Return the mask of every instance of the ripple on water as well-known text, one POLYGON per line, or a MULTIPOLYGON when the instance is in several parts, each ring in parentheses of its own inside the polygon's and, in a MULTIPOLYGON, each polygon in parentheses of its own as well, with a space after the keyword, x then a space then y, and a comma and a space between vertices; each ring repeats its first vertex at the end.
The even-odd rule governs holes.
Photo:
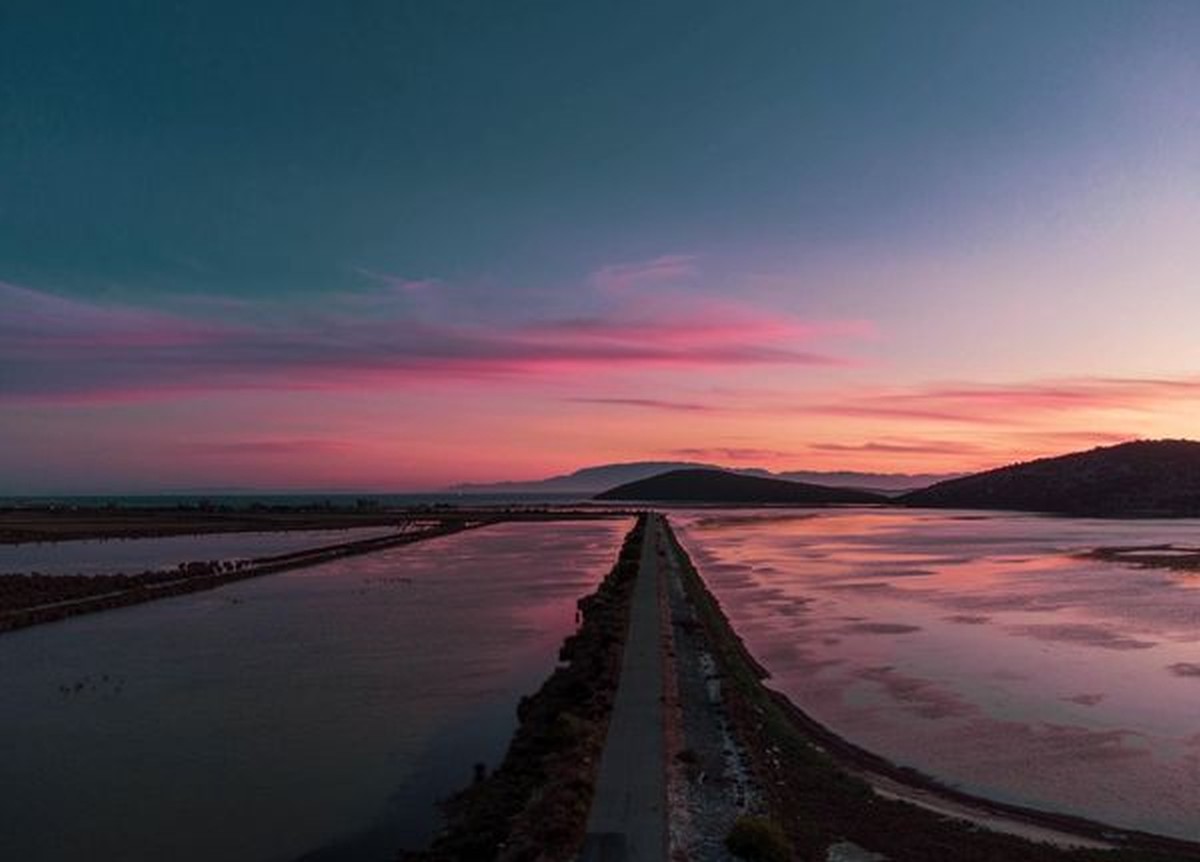
POLYGON ((1148 558, 1177 560, 1194 551, 1200 520, 1121 521, 998 513, 985 514, 877 509, 820 510, 815 517, 756 521, 753 512, 741 511, 734 522, 712 518, 699 530, 693 514, 674 516, 684 543, 750 649, 772 674, 772 684, 814 717, 853 742, 958 786, 1011 802, 1065 811, 1125 826, 1200 840, 1200 738, 1196 717, 1200 715, 1200 581, 1193 572, 1145 567, 1148 558), (1128 559, 1080 555, 1080 548, 1132 548, 1128 559), (801 628, 787 599, 805 602, 801 628))

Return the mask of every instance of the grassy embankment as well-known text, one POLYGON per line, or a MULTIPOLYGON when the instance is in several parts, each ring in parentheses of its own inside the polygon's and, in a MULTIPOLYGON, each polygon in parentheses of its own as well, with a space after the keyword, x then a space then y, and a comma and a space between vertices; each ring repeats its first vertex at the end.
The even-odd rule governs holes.
MULTIPOLYGON (((1065 849, 987 830, 906 803, 877 796, 865 781, 847 772, 829 752, 842 759, 920 787, 954 793, 911 771, 899 768, 836 737, 799 710, 783 696, 762 684, 768 674, 751 656, 673 534, 669 534, 682 565, 685 588, 695 608, 697 619, 724 680, 723 691, 733 729, 748 754, 756 785, 761 789, 767 811, 761 830, 782 828, 797 860, 823 860, 830 844, 845 840, 883 854, 893 862, 943 862, 954 859, 976 862, 1161 862, 1200 859, 1200 847, 1135 833, 1121 832, 1129 846, 1115 850, 1065 849)), ((1105 827, 1070 818, 992 805, 991 810, 1003 810, 1020 820, 1052 828, 1079 827, 1080 834, 1104 837, 1105 827)), ((760 858, 772 858, 769 849, 760 858)))
POLYGON ((595 592, 579 600, 580 628, 563 643, 559 657, 565 664, 556 669, 536 693, 521 700, 518 709, 519 724, 501 765, 493 772, 443 803, 446 825, 425 851, 401 853, 405 862, 451 862, 455 860, 573 860, 583 841, 601 754, 618 683, 624 643, 628 629, 631 599, 638 568, 646 519, 644 514, 626 537, 617 561, 595 592))
POLYGON ((75 616, 213 588, 235 581, 325 563, 336 559, 368 553, 453 533, 489 522, 483 521, 469 522, 457 519, 444 521, 423 530, 354 541, 234 563, 227 561, 207 561, 182 564, 176 569, 128 574, 63 576, 31 574, 0 574, 0 633, 75 616))
POLYGON ((45 542, 88 539, 124 539, 240 532, 272 532, 389 526, 424 514, 378 509, 339 509, 308 506, 237 508, 224 507, 174 506, 139 507, 58 506, 0 508, 0 543, 45 542))
POLYGON ((242 508, 227 506, 182 506, 132 507, 94 506, 44 506, 0 507, 0 544, 90 539, 143 538, 220 533, 334 530, 389 526, 414 521, 477 520, 481 518, 496 518, 509 521, 583 520, 593 518, 626 517, 633 513, 619 509, 586 509, 542 506, 502 506, 441 505, 398 508, 367 506, 349 508, 315 504, 311 505, 254 505, 242 508))

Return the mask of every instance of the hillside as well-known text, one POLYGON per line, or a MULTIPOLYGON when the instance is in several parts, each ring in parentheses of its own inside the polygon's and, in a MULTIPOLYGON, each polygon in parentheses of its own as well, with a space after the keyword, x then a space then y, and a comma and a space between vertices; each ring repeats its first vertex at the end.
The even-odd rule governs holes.
POLYGON ((617 486, 597 495, 595 499, 606 500, 712 503, 769 503, 778 504, 869 503, 884 502, 886 498, 869 492, 745 475, 710 469, 681 469, 617 486))
POLYGON ((952 508, 980 508, 1106 515, 1200 515, 1200 442, 1181 440, 1133 442, 1017 464, 947 481, 901 496, 897 502, 912 506, 952 508))

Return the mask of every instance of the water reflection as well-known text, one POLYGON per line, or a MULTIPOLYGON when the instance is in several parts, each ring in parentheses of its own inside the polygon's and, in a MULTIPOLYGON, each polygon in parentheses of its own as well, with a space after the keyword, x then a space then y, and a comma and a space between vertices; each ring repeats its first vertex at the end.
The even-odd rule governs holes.
POLYGON ((1200 831, 1200 669, 1200 574, 1139 567, 1136 560, 1106 561, 1078 556, 1099 546, 1196 545, 1200 521, 1115 521, 1018 515, 865 509, 793 513, 739 511, 728 518, 710 511, 675 514, 685 544, 751 649, 773 674, 773 682, 814 717, 861 745, 962 787, 1009 801, 1068 811, 1120 824, 1196 839, 1200 831))
POLYGON ((0 638, 0 676, 6 687, 0 706, 0 735, 7 751, 0 761, 0 855, 29 862, 78 858, 206 860, 385 859, 402 843, 421 843, 432 823, 432 800, 468 781, 474 761, 498 762, 513 727, 516 700, 539 684, 555 663, 558 644, 574 625, 574 601, 590 590, 611 564, 627 524, 616 521, 495 526, 309 569, 244 581, 214 590, 11 633, 0 638))

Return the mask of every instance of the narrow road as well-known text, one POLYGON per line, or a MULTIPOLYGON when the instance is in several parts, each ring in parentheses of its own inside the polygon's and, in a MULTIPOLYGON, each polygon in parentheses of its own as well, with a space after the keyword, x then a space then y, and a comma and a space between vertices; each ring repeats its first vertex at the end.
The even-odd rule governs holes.
POLYGON ((648 518, 637 579, 633 593, 630 625, 622 660, 622 668, 581 857, 582 862, 663 862, 667 854, 665 757, 664 752, 663 658, 661 648, 660 568, 658 550, 664 546, 662 518, 654 513, 648 518))

